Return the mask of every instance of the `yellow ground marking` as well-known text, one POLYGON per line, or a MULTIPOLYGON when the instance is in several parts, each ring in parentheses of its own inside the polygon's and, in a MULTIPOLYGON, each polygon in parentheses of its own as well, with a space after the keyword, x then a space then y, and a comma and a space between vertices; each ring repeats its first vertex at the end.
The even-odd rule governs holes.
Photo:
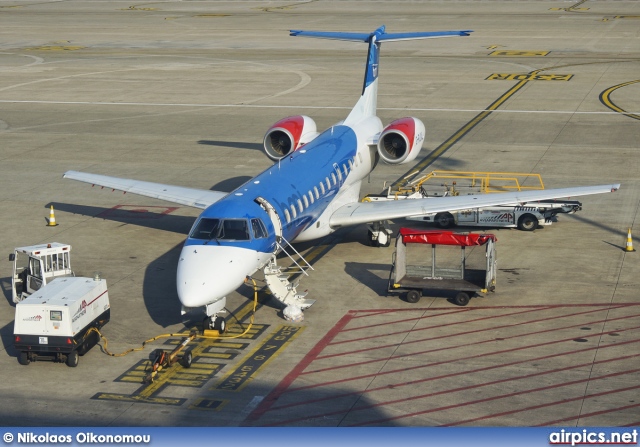
POLYGON ((239 391, 245 387, 260 371, 282 352, 291 341, 305 328, 303 327, 283 325, 278 328, 258 346, 249 353, 239 364, 224 375, 216 385, 210 388, 216 390, 235 391, 239 391))
POLYGON ((128 395, 112 393, 99 393, 92 398, 94 399, 101 400, 105 400, 129 402, 138 402, 158 404, 167 405, 173 405, 178 406, 183 404, 187 399, 173 398, 149 397, 145 397, 137 395, 128 395))
POLYGON ((221 400, 213 399, 199 398, 194 401, 194 403, 189 406, 189 409, 195 410, 214 411, 219 411, 225 407, 229 402, 228 400, 221 400))
POLYGON ((589 8, 578 8, 571 7, 567 8, 549 8, 550 11, 568 11, 566 12, 575 11, 587 11, 591 9, 589 8))
POLYGON ((574 75, 543 74, 509 74, 495 73, 486 78, 486 80, 498 80, 521 81, 525 80, 528 81, 569 81, 574 75))
POLYGON ((54 45, 45 45, 45 46, 25 48, 26 51, 73 51, 83 49, 87 47, 81 46, 70 46, 66 45, 62 46, 54 45))
MULTIPOLYGON (((404 175, 399 178, 392 186, 392 188, 401 186, 411 178, 410 174, 415 173, 414 177, 432 163, 446 151, 459 141, 465 135, 495 110, 496 110, 505 102, 519 90, 525 86, 530 79, 520 80, 520 81, 495 101, 485 110, 481 112, 468 122, 455 133, 433 151, 424 159, 404 175)), ((535 70, 528 75, 536 75, 543 70, 535 70)))
POLYGON ((143 7, 137 5, 133 5, 126 8, 120 9, 123 10, 127 10, 146 11, 157 11, 158 9, 159 8, 143 7))
POLYGON ((520 50, 497 50, 489 54, 489 56, 502 56, 525 57, 533 57, 544 56, 548 55, 551 51, 542 51, 520 50))
POLYGON ((636 80, 627 82, 616 85, 605 90, 600 94, 600 100, 605 106, 614 111, 634 119, 640 120, 640 115, 636 114, 629 113, 623 109, 614 104, 611 99, 610 96, 614 91, 620 88, 628 86, 636 83, 640 83, 640 79, 636 80))

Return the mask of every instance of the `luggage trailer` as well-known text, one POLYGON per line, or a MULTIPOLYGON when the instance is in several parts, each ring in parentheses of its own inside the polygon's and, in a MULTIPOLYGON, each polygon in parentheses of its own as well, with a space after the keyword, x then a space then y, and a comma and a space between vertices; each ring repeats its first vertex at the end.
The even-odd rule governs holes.
POLYGON ((406 302, 417 303, 420 299, 424 290, 445 290, 458 292, 453 300, 455 304, 462 306, 467 305, 471 297, 476 293, 486 293, 495 290, 497 265, 496 252, 496 243, 497 239, 494 234, 458 233, 447 231, 422 231, 405 228, 401 228, 396 241, 396 250, 393 255, 388 284, 388 293, 406 293, 406 302), (483 269, 466 267, 465 247, 484 246, 486 262, 483 269), (445 266, 438 264, 437 250, 443 246, 455 246, 460 247, 460 262, 453 267, 449 261, 445 266), (422 256, 416 265, 414 260, 409 261, 407 255, 407 248, 412 245, 431 247, 430 256, 422 256))

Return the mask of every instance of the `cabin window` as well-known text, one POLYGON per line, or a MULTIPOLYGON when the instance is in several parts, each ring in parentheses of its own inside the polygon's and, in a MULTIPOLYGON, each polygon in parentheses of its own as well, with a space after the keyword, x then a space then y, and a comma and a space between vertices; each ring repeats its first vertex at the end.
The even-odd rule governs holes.
POLYGON ((346 178, 346 175, 347 177, 349 172, 346 164, 343 164, 343 170, 346 178))
POLYGON ((325 193, 325 188, 323 183, 320 183, 320 186, 322 193, 323 196, 325 193))
MULTIPOLYGON (((336 172, 339 180, 342 181, 342 176, 340 170, 338 166, 336 166, 336 172)), ((334 181, 335 183, 335 179, 334 177, 334 181)))
POLYGON ((334 186, 335 185, 337 184, 337 180, 335 174, 333 173, 332 172, 331 177, 333 181, 334 186))
POLYGON ((304 207, 307 208, 309 207, 309 203, 306 195, 304 195, 303 198, 304 207))
POLYGON ((297 200, 299 211, 302 213, 304 210, 303 205, 301 200, 299 199, 297 200))
POLYGON ((349 169, 352 170, 353 170, 354 166, 354 164, 351 159, 348 161, 349 165, 349 169))
POLYGON ((319 199, 320 195, 319 194, 318 188, 314 186, 315 198, 318 199, 319 199))
POLYGON ((310 190, 308 193, 308 194, 311 205, 312 204, 314 203, 314 199, 313 194, 310 190))
POLYGON ((330 181, 328 177, 326 177, 326 180, 327 190, 330 190, 331 189, 331 185, 330 181))
POLYGON ((297 217, 297 213, 294 205, 291 205, 291 209, 293 218, 295 219, 297 217))
POLYGON ((285 218, 287 223, 290 223, 291 219, 289 212, 286 208, 284 211, 285 218))
POLYGON ((265 226, 261 219, 255 218, 256 219, 251 219, 251 223, 254 236, 255 240, 256 239, 266 238, 268 234, 265 226))
POLYGON ((361 164, 362 163, 363 163, 362 157, 361 153, 358 153, 358 158, 361 164))

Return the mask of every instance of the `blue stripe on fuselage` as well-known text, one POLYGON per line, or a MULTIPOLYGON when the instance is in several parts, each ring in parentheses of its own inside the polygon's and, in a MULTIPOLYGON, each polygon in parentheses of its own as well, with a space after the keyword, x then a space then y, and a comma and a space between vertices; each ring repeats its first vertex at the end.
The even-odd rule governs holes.
MULTIPOLYGON (((349 160, 353 160, 357 152, 357 138, 355 132, 348 126, 337 125, 327 130, 293 154, 284 158, 219 201, 207 208, 199 217, 220 218, 261 218, 267 227, 269 234, 269 238, 246 241, 217 241, 222 245, 228 245, 248 248, 266 253, 273 251, 275 229, 266 213, 255 201, 258 196, 266 199, 277 211, 283 226, 283 235, 289 242, 310 225, 315 222, 335 196, 346 179, 343 169, 344 164, 349 165, 349 160), (335 163, 341 169, 341 181, 334 168, 335 163), (287 224, 284 212, 286 208, 292 220, 287 224), (293 218, 291 206, 295 206, 297 217, 293 218), (313 191, 314 203, 309 200, 309 191, 313 191), (299 210, 298 199, 303 203, 303 213, 299 210), (331 173, 336 175, 337 185, 333 184, 331 173), (306 195, 309 206, 304 208, 304 195, 306 195), (320 192, 320 198, 316 199, 314 187, 320 192), (320 188, 320 182, 324 183, 325 195, 320 188), (326 184, 327 176, 331 180, 329 189, 326 184)), ((195 245, 210 244, 210 241, 188 238, 184 245, 195 245)))

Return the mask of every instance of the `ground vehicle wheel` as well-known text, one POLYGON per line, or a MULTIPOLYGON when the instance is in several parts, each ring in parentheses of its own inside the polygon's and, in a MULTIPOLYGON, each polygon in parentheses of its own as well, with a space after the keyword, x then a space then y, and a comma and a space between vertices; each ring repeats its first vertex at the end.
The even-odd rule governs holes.
POLYGON ((523 231, 532 231, 536 229, 538 225, 538 221, 533 214, 526 214, 521 216, 518 222, 518 228, 523 231))
POLYGON ((71 367, 75 367, 78 365, 79 359, 78 351, 74 350, 67 355, 66 364, 67 366, 71 367))
POLYGON ((460 306, 465 306, 469 303, 470 297, 468 293, 464 292, 459 292, 456 296, 454 300, 455 304, 459 305, 460 306))
POLYGON ((23 351, 19 353, 18 360, 21 365, 28 365, 30 362, 30 360, 28 352, 24 351, 23 351))
POLYGON ((440 213, 436 214, 434 221, 439 227, 444 229, 452 227, 454 223, 454 219, 452 214, 447 212, 443 213, 440 213))
POLYGON ((407 292, 406 297, 406 301, 410 303, 416 303, 420 300, 421 296, 420 292, 416 290, 411 290, 407 292))
POLYGON ((183 367, 186 368, 190 368, 190 367, 192 363, 192 352, 191 350, 187 350, 183 355, 180 362, 183 367))
POLYGON ((226 330, 226 322, 224 318, 222 317, 216 316, 213 322, 213 329, 218 331, 221 334, 225 332, 226 330))

